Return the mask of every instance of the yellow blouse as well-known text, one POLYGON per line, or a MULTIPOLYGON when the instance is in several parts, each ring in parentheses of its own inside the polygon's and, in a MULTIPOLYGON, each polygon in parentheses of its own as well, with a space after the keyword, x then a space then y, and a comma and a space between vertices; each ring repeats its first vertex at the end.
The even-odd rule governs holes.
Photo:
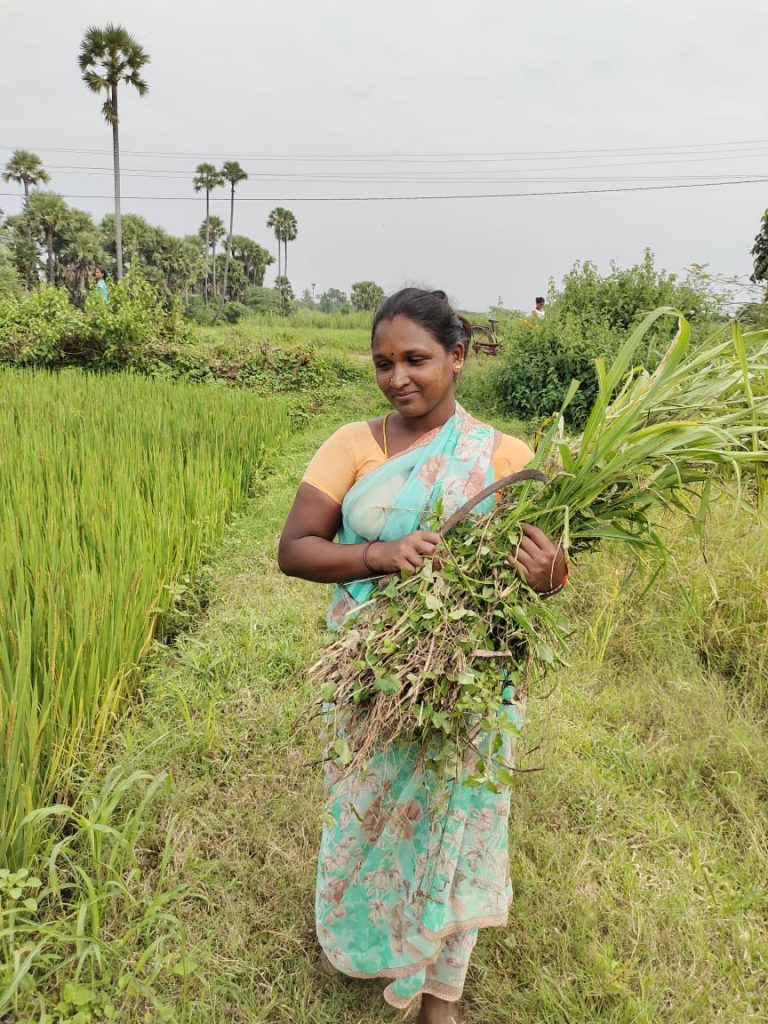
MULTIPOLYGON (((346 494, 358 480, 387 461, 384 452, 374 437, 368 423, 364 421, 346 424, 329 437, 317 451, 310 462, 301 481, 312 485, 340 505, 346 494)), ((533 452, 522 440, 498 432, 492 464, 495 479, 514 473, 525 467, 533 457, 533 452)))

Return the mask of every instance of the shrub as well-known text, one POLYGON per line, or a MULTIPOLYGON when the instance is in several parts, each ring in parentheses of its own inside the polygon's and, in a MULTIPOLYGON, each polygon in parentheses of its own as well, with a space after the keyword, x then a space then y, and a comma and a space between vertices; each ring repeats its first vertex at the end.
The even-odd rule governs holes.
POLYGON ((596 395, 595 359, 600 355, 608 357, 616 350, 616 335, 606 326, 597 324, 587 329, 575 318, 552 313, 543 321, 518 320, 506 331, 505 358, 494 378, 500 404, 505 411, 521 419, 541 418, 558 409, 572 379, 578 379, 583 383, 566 412, 569 425, 579 425, 583 423, 596 395))
POLYGON ((51 367, 59 365, 64 361, 66 350, 85 333, 85 315, 72 306, 65 290, 44 285, 28 295, 0 298, 0 362, 51 367))
POLYGON ((129 275, 122 283, 111 287, 109 301, 105 302, 96 292, 89 294, 84 310, 77 310, 70 302, 66 290, 44 286, 29 294, 0 300, 0 362, 48 367, 76 365, 98 370, 130 368, 141 369, 150 357, 153 346, 182 342, 188 340, 189 328, 181 316, 177 302, 167 309, 159 301, 156 291, 141 277, 129 275))
MULTIPOLYGON (((580 428, 598 392, 594 362, 598 357, 613 358, 628 331, 651 309, 666 305, 680 309, 692 321, 701 337, 706 334, 710 321, 718 315, 718 307, 703 278, 692 273, 681 283, 674 275, 655 268, 652 253, 647 249, 642 262, 624 270, 612 263, 609 275, 601 276, 592 262, 578 263, 565 275, 561 291, 551 287, 545 320, 531 318, 503 319, 499 327, 504 341, 504 361, 494 380, 500 405, 506 413, 524 419, 545 417, 558 409, 572 379, 579 379, 581 386, 565 415, 570 426, 580 428)), ((670 335, 669 325, 660 323, 649 334, 642 362, 649 368, 655 367, 659 354, 670 335)))
POLYGON ((248 312, 248 307, 242 303, 234 300, 225 303, 223 307, 223 316, 226 321, 233 324, 239 322, 248 312))
POLYGON ((273 288, 257 287, 249 287, 245 290, 244 299, 244 304, 251 309, 259 313, 280 313, 280 296, 273 288))

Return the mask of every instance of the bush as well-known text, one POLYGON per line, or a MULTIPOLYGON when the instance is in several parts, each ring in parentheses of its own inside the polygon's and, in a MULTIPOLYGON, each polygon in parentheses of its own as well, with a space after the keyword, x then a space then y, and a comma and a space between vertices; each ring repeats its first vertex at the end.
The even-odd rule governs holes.
POLYGON ((222 311, 224 319, 229 323, 233 324, 239 322, 248 312, 248 307, 242 303, 234 300, 225 303, 222 311))
POLYGON ((245 305, 254 311, 260 313, 274 313, 279 314, 280 310, 280 296, 273 288, 259 287, 249 287, 245 290, 244 297, 244 301, 245 305))
MULTIPOLYGON (((674 275, 654 268, 653 254, 647 249, 641 264, 623 270, 612 264, 610 273, 602 278, 592 262, 577 263, 565 277, 560 292, 551 287, 545 320, 531 318, 503 319, 499 328, 504 341, 504 361, 495 378, 498 400, 505 413, 524 419, 546 417, 559 408, 572 379, 582 383, 565 416, 570 427, 581 428, 596 396, 597 385, 594 361, 599 357, 612 358, 627 334, 650 310, 664 305, 680 309, 703 335, 718 312, 717 304, 701 279, 692 274, 681 284, 674 275)), ((675 327, 661 321, 650 333, 644 363, 652 370, 675 327)))
POLYGON ((55 367, 65 362, 65 353, 86 331, 84 313, 72 306, 65 290, 45 285, 27 295, 0 298, 0 361, 27 366, 55 367))
POLYGON ((507 331, 504 350, 505 358, 494 378, 500 403, 505 412, 522 419, 539 419, 557 410, 572 379, 583 382, 566 413, 569 424, 576 427, 583 423, 596 395, 596 380, 594 360, 599 356, 609 357, 616 348, 616 335, 605 325, 596 325, 587 330, 575 319, 552 312, 542 321, 517 320, 507 331))
POLYGON ((97 370, 132 368, 140 370, 151 357, 152 347, 187 341, 190 330, 182 317, 177 303, 166 310, 159 301, 156 291, 142 278, 130 274, 120 285, 112 285, 107 303, 95 291, 89 295, 84 310, 75 309, 63 289, 43 286, 28 295, 0 299, 0 362, 49 367, 77 365, 97 370))

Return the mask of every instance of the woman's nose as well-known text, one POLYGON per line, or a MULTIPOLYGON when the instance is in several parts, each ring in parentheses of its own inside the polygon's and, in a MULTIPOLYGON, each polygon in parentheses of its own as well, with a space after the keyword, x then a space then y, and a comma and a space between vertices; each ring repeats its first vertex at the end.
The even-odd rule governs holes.
POLYGON ((409 380, 408 367, 404 364, 396 364, 393 369, 391 380, 391 386, 396 389, 400 389, 409 380))

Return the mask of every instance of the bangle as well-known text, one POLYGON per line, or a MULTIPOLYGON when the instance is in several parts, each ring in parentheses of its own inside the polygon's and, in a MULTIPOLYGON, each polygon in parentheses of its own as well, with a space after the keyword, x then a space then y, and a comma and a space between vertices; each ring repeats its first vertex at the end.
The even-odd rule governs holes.
POLYGON ((366 543, 363 548, 362 555, 363 562, 365 567, 372 576, 381 574, 370 563, 368 557, 368 551, 372 544, 377 543, 377 540, 371 540, 366 543))
POLYGON ((544 592, 538 592, 538 596, 544 598, 552 596, 562 590, 568 581, 569 573, 567 567, 565 573, 565 574, 561 582, 556 587, 544 592))

